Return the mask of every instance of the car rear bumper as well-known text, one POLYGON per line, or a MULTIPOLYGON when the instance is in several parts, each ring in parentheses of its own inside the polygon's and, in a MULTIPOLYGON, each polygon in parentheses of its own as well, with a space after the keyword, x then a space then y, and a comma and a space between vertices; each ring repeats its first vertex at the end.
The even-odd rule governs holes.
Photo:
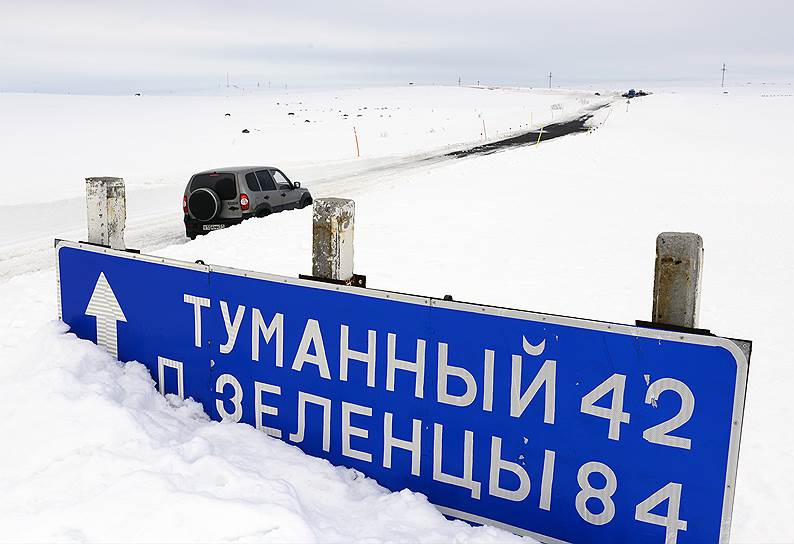
POLYGON ((186 233, 187 236, 205 234, 214 230, 219 230, 241 223, 244 219, 244 217, 229 219, 216 219, 205 223, 196 220, 188 216, 184 216, 184 221, 186 233))

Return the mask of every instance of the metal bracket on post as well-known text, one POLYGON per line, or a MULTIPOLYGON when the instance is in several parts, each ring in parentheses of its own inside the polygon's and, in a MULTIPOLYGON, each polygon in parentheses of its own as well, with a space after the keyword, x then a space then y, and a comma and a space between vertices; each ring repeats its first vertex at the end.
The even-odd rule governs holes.
POLYGON ((640 325, 702 333, 708 333, 708 330, 698 329, 699 310, 704 250, 702 237, 694 233, 664 232, 657 237, 652 317, 650 323, 638 321, 640 325))
POLYGON ((116 177, 92 177, 86 179, 86 191, 88 243, 100 245, 119 250, 125 250, 124 233, 126 218, 126 211, 125 188, 123 179, 116 177))
POLYGON ((362 287, 366 287, 366 276, 353 274, 355 204, 353 200, 337 198, 324 198, 313 201, 313 212, 312 276, 300 275, 301 278, 362 287))

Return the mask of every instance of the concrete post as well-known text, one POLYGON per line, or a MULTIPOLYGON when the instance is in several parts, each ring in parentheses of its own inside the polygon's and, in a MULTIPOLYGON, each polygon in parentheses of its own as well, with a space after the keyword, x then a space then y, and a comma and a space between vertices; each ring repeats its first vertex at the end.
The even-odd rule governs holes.
POLYGON ((114 249, 125 250, 124 233, 126 217, 126 211, 125 188, 123 179, 115 177, 94 177, 86 179, 86 191, 88 242, 108 246, 114 249))
POLYGON ((698 328, 699 309, 704 248, 701 236, 694 233, 665 232, 657 236, 652 318, 652 322, 689 328, 698 328))
POLYGON ((348 282, 353 276, 353 253, 355 204, 353 200, 337 198, 323 198, 314 200, 313 205, 313 239, 312 262, 312 275, 319 278, 343 281, 348 282))

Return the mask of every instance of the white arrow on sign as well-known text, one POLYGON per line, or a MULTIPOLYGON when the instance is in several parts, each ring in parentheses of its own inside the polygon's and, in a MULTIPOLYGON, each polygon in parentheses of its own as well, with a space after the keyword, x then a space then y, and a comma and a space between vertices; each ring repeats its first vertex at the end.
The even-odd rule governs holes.
POLYGON ((127 322, 127 320, 120 306, 116 297, 103 272, 101 272, 84 314, 96 317, 97 336, 97 345, 101 346, 118 359, 117 332, 117 321, 127 322))

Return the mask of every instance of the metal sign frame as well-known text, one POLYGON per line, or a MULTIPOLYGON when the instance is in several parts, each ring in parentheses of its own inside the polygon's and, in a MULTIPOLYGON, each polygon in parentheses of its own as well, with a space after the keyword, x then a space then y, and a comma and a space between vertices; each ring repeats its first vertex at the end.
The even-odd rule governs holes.
MULTIPOLYGON (((209 273, 216 272, 239 277, 257 279, 327 291, 337 291, 377 299, 396 301, 419 306, 432 307, 573 327, 636 337, 723 348, 732 354, 737 364, 732 420, 719 542, 727 544, 729 539, 740 443, 749 361, 750 342, 736 341, 721 337, 634 326, 513 309, 374 289, 334 284, 220 266, 200 264, 143 254, 116 250, 101 246, 77 242, 58 240, 56 244, 56 275, 59 318, 63 318, 61 295, 60 264, 60 249, 71 248, 132 260, 209 273)), ((480 524, 485 524, 501 528, 520 535, 529 536, 547 543, 566 543, 561 540, 470 513, 441 506, 435 506, 446 515, 480 524)))

